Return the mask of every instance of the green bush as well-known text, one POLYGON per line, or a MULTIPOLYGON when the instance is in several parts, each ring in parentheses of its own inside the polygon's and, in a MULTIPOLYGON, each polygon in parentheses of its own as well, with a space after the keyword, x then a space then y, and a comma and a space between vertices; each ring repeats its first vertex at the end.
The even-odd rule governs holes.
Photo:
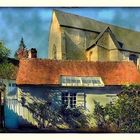
POLYGON ((124 86, 122 92, 118 94, 118 98, 114 103, 110 103, 108 104, 104 107, 99 104, 100 103, 95 102, 95 110, 94 114, 97 124, 98 127, 107 131, 122 132, 140 132, 140 86, 136 86, 133 85, 129 86, 124 86))
POLYGON ((88 115, 87 115, 83 112, 86 111, 82 108, 76 107, 78 108, 68 108, 62 107, 60 111, 60 113, 62 117, 64 122, 68 125, 70 129, 85 128, 89 127, 88 126, 88 115))

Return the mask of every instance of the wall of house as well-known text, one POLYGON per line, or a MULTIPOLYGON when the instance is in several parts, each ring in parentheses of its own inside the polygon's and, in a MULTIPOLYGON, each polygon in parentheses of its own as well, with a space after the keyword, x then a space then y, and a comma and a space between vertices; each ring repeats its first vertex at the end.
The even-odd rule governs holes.
POLYGON ((100 102, 100 104, 104 106, 108 103, 114 100, 115 100, 116 96, 116 94, 100 94, 92 93, 88 93, 86 96, 86 105, 87 109, 91 115, 92 114, 93 114, 95 106, 94 101, 100 102))
POLYGON ((61 30, 57 19, 55 13, 53 13, 52 19, 52 23, 50 28, 49 41, 48 56, 49 59, 54 59, 54 53, 54 47, 56 47, 56 57, 55 59, 59 59, 58 60, 62 59, 62 55, 61 51, 62 53, 61 46, 61 30))
MULTIPOLYGON (((99 96, 99 98, 102 97, 104 98, 104 96, 106 101, 106 98, 108 103, 108 96, 105 96, 109 94, 115 95, 121 91, 121 87, 119 86, 98 87, 90 88, 77 88, 67 87, 69 88, 63 87, 52 87, 54 88, 49 87, 49 88, 46 86, 20 86, 18 89, 18 98, 21 98, 20 91, 26 95, 29 95, 36 98, 36 99, 40 99, 47 100, 48 98, 48 96, 50 93, 55 96, 52 97, 56 97, 57 94, 58 99, 61 100, 61 93, 63 92, 80 93, 81 96, 81 93, 85 93, 86 95, 86 100, 87 106, 86 104, 87 108, 90 104, 92 99, 91 97, 94 97, 92 98, 99 96), (89 103, 87 103, 88 101, 89 99, 89 103)), ((78 101, 81 97, 79 96, 79 99, 77 98, 78 101)), ((27 96, 27 101, 29 101, 28 97, 27 96)), ((102 98, 100 101, 102 102, 102 98)), ((103 103, 104 105, 104 100, 103 103)))
POLYGON ((15 96, 16 94, 16 89, 17 91, 16 84, 16 80, 2 79, 1 79, 5 85, 6 87, 6 97, 9 97, 10 99, 10 96, 15 96))
POLYGON ((93 116, 90 117, 90 119, 89 126, 94 127, 92 126, 96 126, 96 121, 94 117, 94 112, 95 106, 94 101, 98 102, 102 105, 105 106, 107 103, 115 101, 117 98, 116 94, 101 94, 93 93, 89 93, 87 94, 86 95, 86 103, 87 113, 93 116))
MULTIPOLYGON (((18 89, 18 100, 21 100, 21 90, 23 95, 23 92, 26 96, 27 95, 25 99, 26 99, 26 101, 30 103, 32 102, 28 96, 28 94, 29 95, 35 99, 40 100, 47 100, 48 98, 49 93, 51 93, 55 99, 53 103, 52 104, 55 108, 57 103, 57 107, 58 107, 58 103, 56 102, 60 102, 60 106, 62 102, 61 97, 61 93, 64 92, 77 93, 76 100, 76 106, 80 106, 84 107, 86 112, 89 114, 93 115, 94 107, 95 107, 94 102, 94 100, 99 102, 103 105, 110 102, 111 101, 113 101, 116 96, 116 93, 118 93, 121 91, 121 87, 107 87, 89 88, 82 88, 84 89, 79 88, 75 88, 57 87, 49 88, 46 86, 20 86, 18 89)), ((89 125, 95 125, 95 121, 92 116, 90 123, 92 123, 89 125)), ((18 120, 20 121, 18 121, 20 125, 24 125, 22 121, 18 120)), ((26 110, 27 112, 24 111, 24 114, 29 114, 27 110, 26 110)), ((34 120, 32 119, 30 116, 29 121, 33 120, 32 121, 34 120)), ((22 114, 19 115, 22 116, 22 114)))

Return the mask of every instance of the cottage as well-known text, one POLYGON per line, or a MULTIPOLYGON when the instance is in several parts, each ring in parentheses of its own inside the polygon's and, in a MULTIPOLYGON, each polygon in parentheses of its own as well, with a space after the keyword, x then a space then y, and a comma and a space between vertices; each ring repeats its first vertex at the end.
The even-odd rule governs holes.
MULTIPOLYGON (((94 99, 97 95, 101 101, 104 97, 106 103, 110 100, 108 94, 117 94, 121 90, 121 86, 124 85, 136 84, 140 84, 140 74, 137 70, 135 65, 131 62, 99 62, 77 61, 71 61, 67 60, 59 61, 61 60, 29 59, 24 59, 20 61, 20 65, 18 74, 16 82, 19 88, 23 91, 28 92, 32 94, 37 96, 41 96, 41 94, 43 99, 46 94, 47 94, 45 90, 48 89, 60 90, 62 92, 60 96, 69 96, 66 94, 71 94, 71 92, 73 93, 72 97, 73 96, 77 97, 77 99, 76 97, 77 102, 71 102, 75 104, 69 105, 67 106, 73 107, 77 105, 78 101, 78 95, 83 95, 83 99, 80 103, 86 108, 92 106, 92 103, 87 101, 90 100, 94 99)), ((92 111, 94 110, 89 110, 92 111)))
MULTIPOLYGON (((116 99, 116 95, 121 91, 123 85, 140 84, 140 74, 137 69, 133 62, 127 62, 123 61, 119 62, 92 62, 86 61, 56 60, 40 59, 34 58, 29 59, 24 59, 20 60, 20 65, 19 70, 16 81, 18 88, 18 98, 20 101, 22 96, 30 95, 30 96, 39 100, 47 100, 48 94, 49 93, 53 94, 57 93, 57 100, 61 101, 62 106, 64 103, 66 107, 70 108, 79 107, 83 107, 87 113, 93 114, 94 108, 94 100, 99 101, 103 106, 107 103, 112 102, 116 99)), ((27 96, 25 104, 28 104, 30 101, 27 96)))

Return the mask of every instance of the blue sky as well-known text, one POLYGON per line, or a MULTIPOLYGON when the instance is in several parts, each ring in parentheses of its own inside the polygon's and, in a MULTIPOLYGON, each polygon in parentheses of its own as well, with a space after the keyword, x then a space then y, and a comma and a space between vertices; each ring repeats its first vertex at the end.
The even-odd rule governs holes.
MULTIPOLYGON (((47 58, 48 43, 48 39, 49 31, 53 8, 0 8, 0 40, 4 41, 5 46, 9 48, 11 51, 11 56, 13 57, 14 52, 18 49, 18 47, 21 37, 23 37, 26 45, 28 49, 33 48, 37 48, 38 52, 38 56, 41 58, 47 58)), ((104 22, 131 29, 136 31, 140 31, 140 8, 54 8, 56 9, 75 14, 87 17, 104 22)))

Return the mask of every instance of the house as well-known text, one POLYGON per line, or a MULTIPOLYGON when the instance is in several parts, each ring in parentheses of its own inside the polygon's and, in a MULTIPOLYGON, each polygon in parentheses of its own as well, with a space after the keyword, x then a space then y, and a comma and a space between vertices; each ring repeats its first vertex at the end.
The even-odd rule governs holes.
POLYGON ((56 10, 54 10, 52 16, 52 20, 50 29, 49 44, 48 53, 49 59, 66 60, 77 60, 98 61, 133 61, 139 69, 140 61, 140 39, 139 41, 140 36, 140 32, 138 32, 120 27, 115 26, 84 17, 79 16, 77 15, 71 14, 56 10))
MULTIPOLYGON (((84 108, 86 113, 93 114, 94 108, 94 100, 99 101, 103 105, 113 101, 118 97, 116 96, 122 89, 122 85, 140 84, 140 74, 133 62, 124 61, 98 62, 78 60, 72 61, 74 60, 54 60, 34 58, 26 58, 20 60, 19 70, 17 76, 16 83, 18 87, 18 91, 17 96, 19 101, 22 101, 22 97, 25 96, 24 104, 28 104, 32 102, 29 98, 29 96, 38 100, 47 100, 49 94, 51 93, 52 95, 56 94, 58 98, 54 98, 60 101, 62 105, 66 105, 64 106, 70 108, 80 107, 84 108)), ((52 101, 52 104, 55 104, 55 101, 52 101)))
MULTIPOLYGON (((111 25, 103 23, 90 19, 70 14, 55 10, 53 13, 49 39, 49 46, 48 51, 49 59, 41 59, 37 58, 37 51, 33 48, 29 53, 28 58, 20 59, 19 69, 16 81, 18 88, 17 94, 17 98, 20 108, 25 111, 18 112, 16 113, 24 118, 29 121, 34 125, 38 125, 35 119, 33 114, 28 110, 27 105, 32 102, 31 98, 35 98, 35 99, 40 101, 47 100, 49 94, 56 95, 58 97, 54 99, 59 101, 63 105, 68 108, 83 107, 86 113, 93 114, 94 110, 94 100, 99 101, 103 105, 114 101, 117 97, 116 95, 121 91, 123 85, 140 84, 140 74, 137 68, 139 69, 139 63, 140 51, 139 46, 140 42, 138 38, 134 38, 134 36, 140 36, 140 33, 134 31, 111 25), (22 100, 24 96, 24 101, 22 100)), ((20 124, 25 125, 21 120, 17 119, 17 128, 20 124)), ((52 104, 55 104, 53 99, 52 104)))
MULTIPOLYGON (((51 100, 51 104, 55 107, 55 102, 58 101, 63 105, 68 108, 82 107, 87 114, 93 114, 94 110, 94 100, 99 102, 104 105, 117 99, 117 95, 122 89, 122 85, 140 84, 139 61, 140 54, 139 45, 140 44, 139 39, 133 37, 135 36, 139 37, 140 33, 119 27, 103 23, 90 19, 70 14, 55 10, 53 13, 52 22, 50 30, 49 43, 49 59, 41 59, 37 58, 37 52, 34 47, 30 51, 26 51, 24 44, 23 40, 21 40, 21 45, 19 50, 20 62, 16 80, 17 92, 16 100, 10 100, 8 106, 14 115, 12 124, 7 122, 11 119, 6 120, 6 128, 15 128, 24 127, 30 124, 38 127, 38 123, 29 105, 35 100, 42 102, 47 101, 49 94, 55 95, 54 100, 51 100)), ((92 125, 93 120, 91 120, 92 125)))
MULTIPOLYGON (((35 94, 35 95, 40 97, 45 98, 45 94, 47 97, 47 93, 44 93, 49 89, 58 90, 58 88, 61 92, 60 98, 63 94, 64 97, 65 95, 68 96, 67 94, 74 94, 71 96, 76 96, 77 101, 74 106, 77 105, 78 101, 78 96, 80 93, 80 98, 82 97, 81 95, 83 95, 83 99, 81 103, 85 108, 88 107, 92 106, 92 103, 88 102, 88 100, 96 99, 93 97, 98 96, 102 101, 102 97, 107 99, 106 101, 108 102, 108 94, 116 94, 120 92, 122 85, 140 84, 140 74, 137 70, 135 66, 132 62, 95 62, 81 61, 59 60, 37 59, 23 59, 20 61, 20 65, 18 74, 16 82, 18 86, 22 91, 26 93, 27 92, 33 95, 35 94), (64 95, 63 92, 65 93, 64 95)), ((73 107, 73 104, 68 106, 73 107)))

